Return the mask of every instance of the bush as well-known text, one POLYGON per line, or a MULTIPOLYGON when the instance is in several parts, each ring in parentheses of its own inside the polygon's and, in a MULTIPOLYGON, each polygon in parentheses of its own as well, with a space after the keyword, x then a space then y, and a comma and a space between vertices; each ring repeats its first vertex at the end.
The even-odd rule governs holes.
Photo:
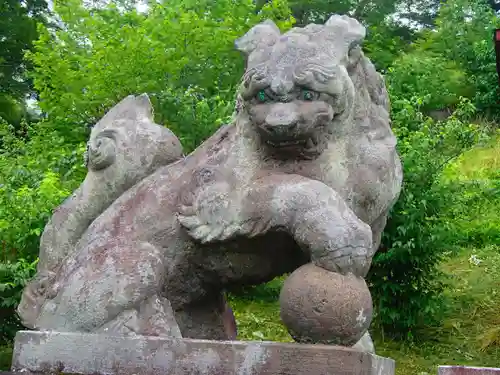
POLYGON ((470 67, 471 72, 474 80, 475 92, 473 99, 475 104, 480 111, 500 122, 500 91, 498 85, 498 77, 496 69, 496 65, 494 45, 490 40, 481 40, 472 45, 474 57, 470 67))
POLYGON ((500 208, 499 200, 500 194, 500 172, 496 177, 492 177, 491 186, 484 184, 484 182, 476 181, 471 184, 464 184, 466 193, 462 197, 463 204, 455 206, 452 214, 457 218, 455 235, 457 243, 465 247, 474 246, 480 248, 493 244, 500 244, 500 217, 497 212, 500 208))
POLYGON ((395 60, 408 51, 410 47, 410 41, 416 37, 410 29, 405 28, 393 23, 382 22, 378 24, 369 26, 367 30, 367 35, 363 45, 363 49, 365 53, 371 60, 378 71, 386 72, 389 67, 393 64, 395 60))
POLYGON ((496 75, 494 45, 492 35, 494 29, 500 26, 500 20, 491 8, 489 1, 485 0, 470 1, 466 0, 450 0, 441 6, 436 22, 437 29, 425 32, 417 44, 418 50, 431 52, 442 57, 445 61, 454 62, 466 73, 467 77, 473 88, 472 96, 473 102, 479 111, 500 120, 500 108, 498 102, 498 79, 496 75))
POLYGON ((4 127, 4 145, 0 153, 0 235, 4 248, 9 249, 9 254, 2 254, 0 260, 14 260, 18 258, 23 258, 33 262, 38 254, 39 237, 45 225, 51 214, 52 209, 58 206, 84 178, 83 159, 82 155, 85 149, 83 143, 76 148, 66 144, 64 138, 47 132, 42 127, 42 131, 30 128, 28 141, 21 139, 4 127))
POLYGON ((0 319, 0 344, 9 341, 21 326, 15 313, 22 289, 26 281, 34 274, 39 248, 39 238, 50 215, 53 208, 58 206, 82 180, 84 172, 82 154, 85 148, 83 144, 76 148, 66 144, 64 139, 52 133, 46 132, 46 128, 36 129, 28 126, 27 139, 23 139, 20 135, 15 133, 13 127, 5 123, 0 123, 0 132, 3 136, 0 151, 0 319))
POLYGON ((194 86, 184 91, 166 88, 157 95, 152 96, 152 100, 158 110, 155 112, 158 123, 167 123, 169 129, 173 131, 179 138, 186 153, 190 152, 196 148, 199 144, 213 134, 217 128, 229 122, 234 110, 235 102, 232 98, 229 100, 225 99, 220 95, 209 96, 202 88, 194 86))
MULTIPOLYGON (((195 2, 179 0, 169 1, 167 5, 153 1, 147 14, 138 13, 135 9, 123 11, 113 4, 99 8, 83 7, 81 0, 69 0, 55 4, 55 8, 66 27, 54 30, 40 26, 40 38, 36 43, 35 51, 27 55, 35 67, 32 75, 41 100, 40 108, 49 116, 51 127, 66 137, 68 142, 85 140, 87 127, 95 123, 111 107, 124 97, 131 94, 147 93, 158 98, 155 109, 161 114, 161 123, 170 124, 182 119, 183 123, 177 123, 178 137, 189 139, 188 149, 192 148, 191 142, 197 145, 212 127, 213 123, 200 132, 200 128, 208 122, 200 116, 220 111, 219 102, 233 102, 235 88, 244 69, 244 61, 234 47, 234 40, 264 18, 273 18, 282 29, 290 28, 293 23, 286 1, 278 0, 268 3, 257 14, 254 2, 249 0, 235 2, 228 0, 195 2), (192 109, 194 92, 204 98, 204 102, 192 109)), ((225 113, 214 115, 224 117, 225 113)))
POLYGON ((14 338, 15 334, 22 326, 15 312, 21 296, 22 290, 29 279, 34 275, 37 261, 29 262, 23 259, 18 259, 14 264, 9 261, 4 263, 0 262, 0 316, 2 323, 0 326, 0 345, 10 342, 14 338))
POLYGON ((400 98, 405 97, 412 96, 426 99, 419 108, 424 111, 445 109, 453 107, 458 104, 460 96, 471 95, 470 85, 465 74, 457 64, 438 55, 417 51, 404 55, 395 61, 388 71, 386 78, 387 83, 391 96, 400 98))
POLYGON ((12 351, 12 347, 8 346, 4 346, 4 347, 0 346, 0 371, 9 371, 11 367, 12 356, 13 352, 12 351))
POLYGON ((500 206, 500 139, 497 134, 485 147, 479 147, 468 153, 463 154, 446 172, 443 178, 446 182, 450 180, 461 185, 464 192, 460 198, 460 204, 455 205, 449 215, 455 218, 456 226, 455 236, 457 241, 461 246, 468 247, 473 246, 479 248, 500 243, 500 217, 498 213, 500 206))
POLYGON ((443 285, 440 273, 437 267, 447 252, 455 246, 454 225, 449 219, 448 213, 460 199, 463 190, 457 185, 443 182, 440 177, 445 167, 454 159, 478 142, 481 132, 477 126, 467 123, 475 109, 468 101, 462 100, 457 110, 446 122, 435 122, 423 116, 419 109, 422 101, 415 103, 395 98, 393 108, 393 122, 394 130, 399 140, 398 149, 402 158, 404 173, 404 180, 401 195, 391 212, 384 232, 381 246, 373 261, 373 265, 368 278, 375 302, 376 322, 382 329, 397 336, 414 335, 418 328, 438 322, 443 307, 440 295, 443 285))

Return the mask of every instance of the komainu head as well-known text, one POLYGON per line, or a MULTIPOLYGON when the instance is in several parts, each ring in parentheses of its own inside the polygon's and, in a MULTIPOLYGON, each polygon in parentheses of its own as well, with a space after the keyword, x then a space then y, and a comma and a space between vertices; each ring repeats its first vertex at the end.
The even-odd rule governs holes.
POLYGON ((248 118, 245 126, 253 127, 266 149, 276 154, 308 158, 315 158, 327 148, 329 141, 345 137, 356 131, 356 119, 369 117, 371 98, 378 94, 387 96, 382 80, 371 64, 363 55, 360 45, 365 35, 365 28, 357 21, 346 16, 333 15, 324 25, 311 24, 303 28, 294 28, 282 35, 276 25, 270 20, 257 25, 236 42, 236 47, 247 55, 247 66, 238 95, 238 111, 248 118))

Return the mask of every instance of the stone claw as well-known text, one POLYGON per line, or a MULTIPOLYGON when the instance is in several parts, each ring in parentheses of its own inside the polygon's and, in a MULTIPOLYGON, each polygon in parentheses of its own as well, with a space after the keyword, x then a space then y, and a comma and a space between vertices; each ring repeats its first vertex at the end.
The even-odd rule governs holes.
POLYGON ((203 217, 201 218, 197 216, 197 212, 195 206, 181 206, 177 215, 177 218, 182 227, 187 230, 188 234, 194 239, 202 243, 206 243, 225 240, 237 234, 242 230, 241 226, 237 223, 229 221, 230 222, 224 222, 220 216, 216 218, 211 222, 203 217))

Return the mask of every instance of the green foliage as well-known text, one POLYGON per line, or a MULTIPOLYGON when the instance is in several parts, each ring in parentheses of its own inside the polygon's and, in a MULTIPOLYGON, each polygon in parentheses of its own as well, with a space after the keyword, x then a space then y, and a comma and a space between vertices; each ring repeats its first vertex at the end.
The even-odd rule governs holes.
MULTIPOLYGON (((2 16, 2 21, 0 24, 0 93, 11 97, 16 100, 21 99, 30 91, 30 83, 25 79, 24 75, 26 67, 26 63, 23 58, 25 51, 33 48, 33 41, 37 39, 37 23, 44 20, 44 15, 47 10, 47 3, 43 0, 33 0, 22 2, 15 0, 3 0, 0 4, 0 13, 2 16)), ((0 110, 4 109, 0 105, 0 110)))
MULTIPOLYGON (((153 2, 147 15, 139 13, 134 9, 123 13, 112 4, 102 9, 84 8, 79 0, 68 0, 55 7, 67 27, 53 32, 41 26, 35 52, 28 56, 36 67, 33 73, 36 88, 39 92, 41 109, 49 115, 51 126, 61 134, 78 142, 85 139, 87 127, 93 124, 113 105, 127 95, 145 92, 156 97, 156 110, 161 114, 161 119, 169 124, 180 121, 173 125, 181 139, 192 139, 189 149, 203 141, 191 131, 206 137, 207 131, 199 132, 201 127, 213 130, 214 126, 206 121, 196 123, 207 111, 214 112, 234 100, 234 90, 243 71, 243 60, 234 47, 234 40, 263 18, 273 18, 282 29, 289 28, 293 22, 285 1, 275 1, 267 5, 256 15, 254 3, 250 0, 236 2, 228 0, 214 2, 208 1, 197 2, 177 0, 162 4, 153 2), (206 104, 198 106, 193 104, 193 98, 206 104)), ((227 117, 224 108, 221 118, 227 117)))
POLYGON ((436 22, 436 17, 440 8, 444 1, 440 0, 404 0, 400 3, 399 12, 399 17, 408 20, 413 27, 417 28, 421 27, 430 28, 434 27, 436 22))
POLYGON ((458 103, 461 96, 467 95, 470 90, 470 85, 465 74, 456 63, 438 55, 433 54, 426 52, 417 51, 403 55, 394 62, 387 72, 386 79, 391 96, 399 98, 407 97, 411 95, 425 100, 421 108, 423 110, 436 110, 450 108, 454 107, 458 103))
POLYGON ((8 123, 14 125, 19 125, 25 115, 25 109, 23 105, 17 100, 11 96, 6 94, 0 94, 0 118, 1 118, 8 123))
POLYGON ((376 255, 369 276, 369 280, 377 310, 377 324, 386 331, 398 335, 414 335, 417 329, 436 322, 442 307, 442 301, 439 297, 443 287, 437 267, 446 253, 456 244, 454 236, 454 225, 449 220, 448 213, 459 200, 462 190, 451 183, 443 184, 440 177, 445 167, 453 160, 476 144, 481 138, 481 130, 476 126, 468 123, 474 110, 470 102, 463 99, 454 114, 446 121, 436 123, 424 117, 419 110, 422 101, 416 104, 397 98, 394 102, 393 124, 400 143, 398 147, 403 162, 404 180, 401 195, 391 213, 385 229, 380 250, 376 255))
MULTIPOLYGON (((442 324, 436 327, 426 327, 423 333, 426 340, 400 342, 385 338, 376 331, 374 337, 377 354, 393 358, 396 362, 396 375, 435 373, 437 366, 441 364, 484 367, 497 367, 500 356, 498 329, 500 322, 498 311, 500 296, 498 292, 498 283, 500 272, 500 246, 490 245, 483 248, 466 247, 449 257, 439 268, 448 278, 448 285, 440 297, 446 305, 442 324)), ((488 217, 482 222, 488 224, 488 217)), ((493 151, 490 147, 489 152, 493 151)))
MULTIPOLYGON (((388 0, 379 1, 361 0, 349 1, 343 0, 339 1, 317 0, 290 0, 289 2, 292 13, 298 24, 302 26, 312 22, 319 23, 324 23, 331 14, 351 14, 356 18, 369 24, 376 24, 384 20, 385 17, 393 12, 400 1, 388 0)), ((271 3, 271 1, 265 0, 258 0, 257 4, 271 3)))
MULTIPOLYGON (((496 66, 494 46, 489 40, 481 40, 473 44, 473 49, 474 59, 468 68, 474 80, 475 91, 474 96, 474 101, 479 109, 497 120, 500 120, 500 90, 498 86, 498 76, 496 70, 496 66)), ((500 27, 499 22, 496 27, 500 27)))
POLYGON ((449 215, 455 218, 456 226, 455 236, 458 243, 462 246, 475 246, 479 248, 500 243, 500 217, 498 213, 500 206, 500 138, 496 135, 486 146, 477 148, 472 152, 464 153, 453 165, 446 169, 442 179, 446 181, 454 181, 462 186, 464 191, 460 198, 460 204, 455 205, 449 215))
POLYGON ((492 41, 493 26, 499 22, 486 0, 467 1, 469 0, 453 0, 447 2, 440 9, 436 22, 437 27, 435 32, 427 32, 426 37, 422 40, 422 44, 425 48, 441 54, 446 57, 457 62, 467 64, 474 64, 474 62, 469 60, 475 57, 473 50, 474 43, 484 40, 492 41))
POLYGON ((425 32, 418 44, 420 49, 431 51, 442 56, 446 60, 458 64, 466 74, 469 81, 473 84, 474 92, 472 96, 474 103, 478 110, 486 113, 493 117, 500 117, 498 101, 498 80, 496 76, 494 47, 492 39, 494 29, 500 26, 500 19, 495 15, 487 0, 479 0, 471 2, 467 0, 451 0, 442 6, 436 21, 437 29, 425 32))
POLYGON ((0 133, 2 140, 0 147, 0 322, 0 344, 9 341, 21 326, 15 313, 15 309, 19 300, 21 291, 25 283, 34 273, 39 247, 39 239, 53 208, 57 207, 83 179, 82 156, 84 144, 77 148, 69 146, 60 136, 46 132, 46 128, 34 129, 26 124, 27 140, 19 137, 12 125, 0 122, 0 133))
POLYGON ((500 243, 500 218, 498 214, 500 195, 500 172, 496 176, 492 178, 488 184, 480 181, 476 181, 466 185, 464 189, 466 193, 462 195, 462 204, 456 206, 453 211, 455 216, 459 218, 456 225, 456 241, 463 246, 472 246, 483 247, 489 244, 496 244, 500 243))
POLYGON ((382 22, 378 24, 370 26, 367 31, 367 36, 363 46, 364 51, 374 64, 377 69, 381 71, 387 71, 388 67, 390 67, 395 60, 409 49, 410 43, 415 37, 413 32, 405 28, 403 28, 393 23, 382 22))
MULTIPOLYGON (((9 244, 12 250, 16 252, 16 256, 30 256, 31 259, 36 256, 38 248, 38 240, 52 208, 60 203, 62 199, 68 196, 70 192, 61 188, 58 175, 52 172, 46 172, 40 181, 34 182, 34 186, 23 185, 16 189, 12 189, 12 185, 6 185, 0 189, 0 205, 1 209, 0 214, 0 235, 5 243, 9 244)), ((19 169, 16 173, 22 173, 23 169, 19 169)))
POLYGON ((32 261, 36 258, 38 251, 38 245, 39 237, 51 213, 52 209, 61 203, 79 183, 83 177, 83 161, 82 154, 84 150, 83 144, 77 149, 66 144, 64 139, 57 135, 44 132, 39 135, 35 129, 30 128, 28 132, 31 139, 27 141, 23 140, 12 132, 12 127, 0 124, 0 132, 3 136, 3 145, 0 151, 0 236, 4 249, 0 256, 0 260, 13 260, 19 257, 32 261))
POLYGON ((12 347, 8 346, 0 346, 0 371, 9 371, 11 367, 12 355, 12 347))
POLYGON ((27 95, 32 94, 32 83, 25 73, 30 70, 31 66, 24 58, 25 51, 32 49, 34 41, 38 38, 37 23, 44 22, 47 11, 47 4, 45 0, 31 0, 27 1, 9 0, 3 0, 0 4, 0 12, 2 19, 0 23, 0 116, 14 126, 19 126, 22 120, 28 117, 24 101, 27 95))
POLYGON ((223 95, 205 96, 201 88, 195 86, 180 92, 168 88, 164 89, 161 93, 151 98, 156 108, 160 108, 156 112, 156 118, 159 123, 164 123, 168 122, 170 128, 179 138, 184 148, 185 152, 190 152, 204 140, 208 138, 217 128, 229 122, 234 110, 234 100, 224 100, 223 95), (188 129, 186 124, 189 124, 188 129))
POLYGON ((21 296, 22 290, 26 283, 35 273, 37 261, 29 262, 20 257, 14 264, 8 261, 4 263, 0 261, 0 316, 2 323, 0 326, 0 345, 12 340, 17 330, 21 329, 22 326, 15 312, 21 296))
POLYGON ((281 276, 265 284, 233 290, 228 296, 228 301, 232 308, 237 322, 238 335, 238 339, 243 340, 270 340, 284 342, 293 342, 293 340, 280 320, 280 312, 278 300, 285 276, 281 276))

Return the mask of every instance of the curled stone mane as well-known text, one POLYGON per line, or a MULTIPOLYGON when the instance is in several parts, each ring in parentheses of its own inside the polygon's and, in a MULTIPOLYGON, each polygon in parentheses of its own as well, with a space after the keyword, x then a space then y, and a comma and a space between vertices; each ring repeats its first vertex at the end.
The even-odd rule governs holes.
MULTIPOLYGON (((265 80, 277 75, 276 66, 293 65, 291 75, 297 84, 315 83, 326 86, 332 80, 345 81, 342 92, 334 93, 344 101, 345 113, 333 119, 336 131, 344 136, 350 133, 359 134, 360 128, 390 129, 389 108, 389 101, 383 79, 362 51, 361 45, 366 33, 365 28, 357 21, 345 16, 334 15, 323 25, 312 24, 302 28, 293 28, 282 35, 271 20, 257 26, 250 32, 236 42, 236 47, 247 55, 247 68, 242 79, 242 90, 251 92, 252 88, 265 84, 265 80)), ((240 90, 236 105, 236 115, 243 116, 242 110, 248 97, 240 90)), ((285 101, 289 98, 285 93, 281 98, 285 101)))
POLYGON ((323 64, 312 62, 310 62, 305 65, 297 67, 294 73, 294 79, 300 82, 308 81, 313 79, 319 82, 324 83, 335 76, 335 70, 334 66, 330 66, 323 64))

